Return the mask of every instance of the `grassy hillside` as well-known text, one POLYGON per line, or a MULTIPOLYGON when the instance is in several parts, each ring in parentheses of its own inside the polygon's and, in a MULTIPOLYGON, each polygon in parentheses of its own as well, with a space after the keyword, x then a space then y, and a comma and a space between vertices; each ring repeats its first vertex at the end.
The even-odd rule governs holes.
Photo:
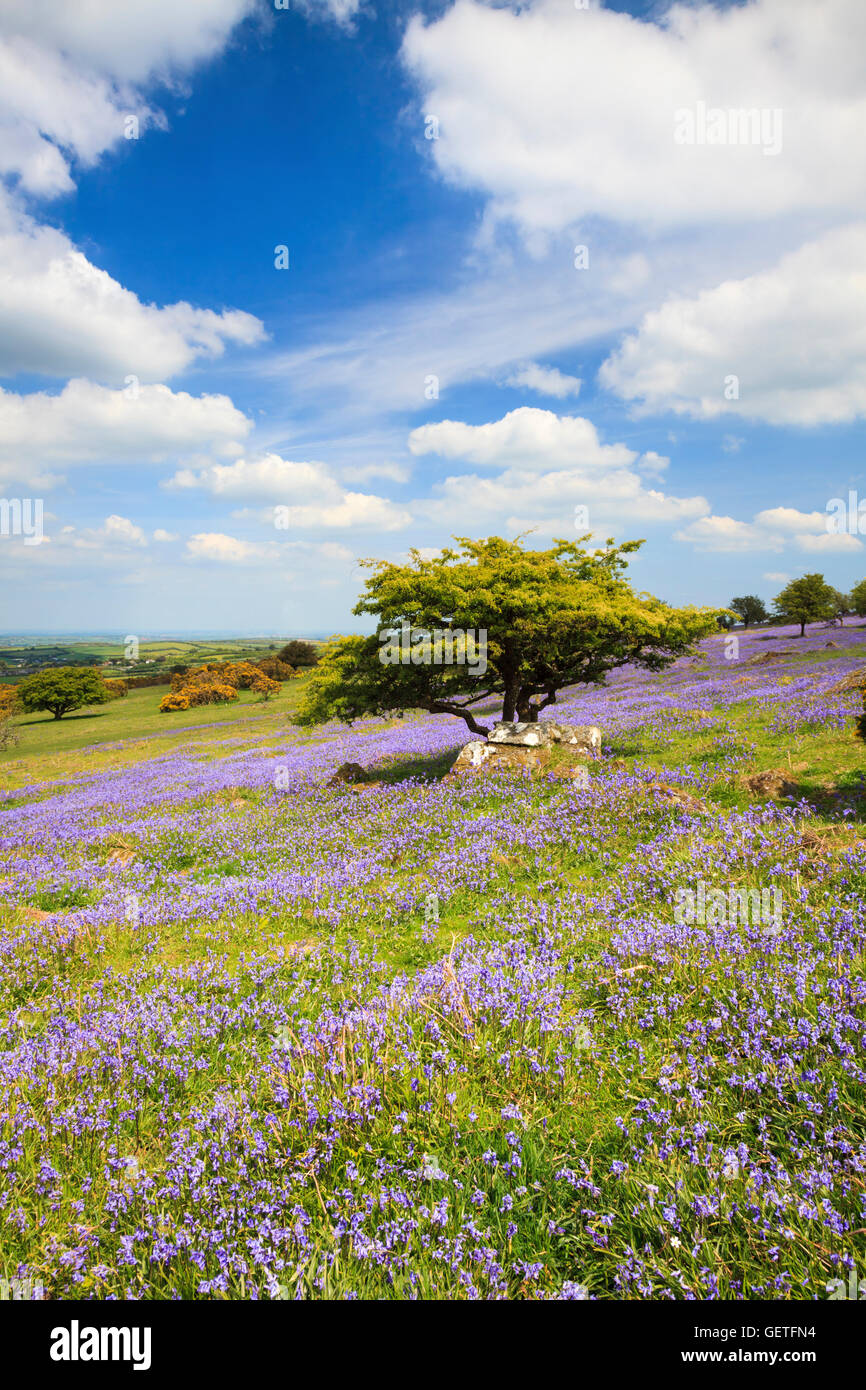
POLYGON ((581 787, 562 751, 541 772, 443 776, 466 732, 446 716, 300 731, 287 722, 300 682, 271 704, 192 712, 167 740, 152 690, 93 716, 88 741, 133 742, 92 752, 63 742, 65 724, 26 725, 0 818, 0 1056, 4 1190, 0 1275, 27 1271, 56 1297, 239 1298, 826 1298, 826 1283, 864 1265, 866 860, 865 748, 852 733, 857 697, 831 688, 866 660, 863 631, 749 635, 732 661, 716 639, 660 677, 625 670, 603 690, 575 691, 555 709, 558 718, 601 725, 605 749, 581 787), (369 769, 369 784, 329 785, 334 768, 350 759, 369 769), (683 920, 687 893, 710 901, 710 910, 683 920), (731 894, 757 891, 739 913, 731 894))

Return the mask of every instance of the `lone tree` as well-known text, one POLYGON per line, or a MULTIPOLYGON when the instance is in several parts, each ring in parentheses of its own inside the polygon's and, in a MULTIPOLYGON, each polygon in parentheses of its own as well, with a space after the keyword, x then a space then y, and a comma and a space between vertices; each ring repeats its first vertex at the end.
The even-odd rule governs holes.
POLYGON ((729 607, 741 618, 744 628, 748 628, 749 624, 765 622, 769 619, 769 614, 763 601, 755 595, 747 595, 731 599, 729 607))
POLYGON ((556 540, 549 550, 524 550, 521 540, 455 538, 460 550, 446 548, 431 560, 413 548, 407 566, 367 559, 360 563, 374 571, 354 612, 375 615, 381 627, 377 636, 341 636, 329 642, 311 679, 294 722, 306 726, 416 708, 461 717, 474 733, 487 734, 472 708, 483 702, 501 701, 501 720, 534 722, 566 686, 602 683, 609 670, 630 663, 660 671, 716 627, 718 609, 674 608, 645 593, 635 594, 623 573, 629 556, 644 542, 631 541, 590 552, 581 548, 586 535, 577 542, 556 540))
POLYGON ((831 619, 836 614, 835 590, 824 581, 823 574, 811 573, 791 581, 775 599, 776 617, 784 623, 800 623, 800 637, 804 635, 806 623, 831 619))
POLYGON ((310 642, 294 639, 283 645, 278 654, 278 659, 284 663, 294 667, 303 666, 313 666, 317 663, 318 655, 316 646, 310 642))
POLYGON ((113 697, 101 674, 95 669, 66 666, 46 669, 24 679, 18 686, 18 694, 21 706, 28 712, 47 710, 58 720, 68 713, 81 708, 108 702, 113 697))

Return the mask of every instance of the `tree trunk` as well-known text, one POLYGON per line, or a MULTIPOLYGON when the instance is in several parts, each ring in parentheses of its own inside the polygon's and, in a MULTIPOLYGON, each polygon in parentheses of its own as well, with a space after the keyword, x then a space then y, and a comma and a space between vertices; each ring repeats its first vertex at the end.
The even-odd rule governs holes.
POLYGON ((53 711, 53 716, 56 721, 62 718, 62 711, 57 711, 53 711))

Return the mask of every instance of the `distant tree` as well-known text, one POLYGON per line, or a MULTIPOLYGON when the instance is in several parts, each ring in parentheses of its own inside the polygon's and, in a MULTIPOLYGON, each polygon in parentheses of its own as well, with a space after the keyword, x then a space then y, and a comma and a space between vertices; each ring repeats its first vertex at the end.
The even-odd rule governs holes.
POLYGON ((729 607, 741 618, 744 628, 748 628, 749 625, 768 621, 769 614, 763 601, 755 595, 748 595, 731 599, 729 607))
POLYGON ((832 590, 835 616, 839 619, 840 625, 844 625, 844 617, 854 611, 852 605, 851 595, 842 592, 834 588, 832 590))
POLYGON ((866 577, 851 589, 849 600, 851 611, 859 616, 866 616, 866 577))
POLYGON ((799 623, 802 638, 807 623, 825 621, 833 617, 835 612, 834 589, 824 581, 823 574, 809 573, 790 582, 775 599, 775 615, 782 623, 799 623))
POLYGON ((72 666, 64 666, 41 671, 24 679, 18 687, 19 698, 22 706, 28 712, 47 710, 58 720, 71 711, 108 702, 112 697, 104 679, 95 668, 80 668, 72 666))
POLYGON ((312 643, 295 639, 290 641, 282 647, 278 654, 279 659, 289 665, 307 667, 316 665, 318 661, 318 652, 316 646, 312 643))

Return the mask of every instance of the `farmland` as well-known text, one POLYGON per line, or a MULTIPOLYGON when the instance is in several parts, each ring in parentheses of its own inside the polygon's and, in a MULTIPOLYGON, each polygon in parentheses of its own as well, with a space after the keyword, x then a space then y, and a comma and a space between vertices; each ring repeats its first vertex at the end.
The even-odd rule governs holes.
POLYGON ((863 1262, 866 1204, 863 1100, 866 816, 857 693, 833 688, 865 660, 864 627, 741 633, 735 659, 718 636, 661 675, 622 669, 602 688, 568 691, 555 717, 602 727, 603 749, 586 786, 566 779, 556 758, 544 772, 443 776, 469 734, 457 719, 427 715, 300 730, 290 720, 306 677, 272 700, 159 716, 157 688, 57 723, 35 715, 20 721, 21 744, 0 759, 0 1068, 2 1072, 0 1276, 30 1278, 54 1298, 815 1299, 863 1262), (711 913, 679 921, 678 894, 772 889, 781 907, 771 923, 711 913), (369 770, 369 783, 331 785, 334 769, 351 760, 369 770))

